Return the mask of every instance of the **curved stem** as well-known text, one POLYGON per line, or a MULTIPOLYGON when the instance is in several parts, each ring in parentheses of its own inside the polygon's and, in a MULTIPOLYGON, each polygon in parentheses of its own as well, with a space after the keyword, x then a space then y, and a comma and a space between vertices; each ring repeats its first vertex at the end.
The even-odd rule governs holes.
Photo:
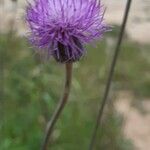
POLYGON ((64 108, 64 107, 67 102, 69 96, 71 84, 72 76, 72 63, 66 63, 66 79, 65 83, 64 90, 62 97, 59 102, 55 111, 51 118, 52 119, 48 122, 46 131, 44 139, 41 150, 47 150, 48 142, 50 141, 50 137, 52 133, 54 126, 59 118, 61 113, 64 108))
POLYGON ((106 102, 107 102, 110 89, 115 68, 119 54, 119 53, 121 49, 120 49, 122 42, 123 37, 126 25, 129 14, 130 9, 132 0, 128 0, 126 6, 123 20, 120 32, 117 43, 114 55, 112 61, 109 72, 107 81, 103 97, 101 106, 99 110, 96 122, 90 143, 89 148, 89 150, 93 150, 95 142, 98 129, 101 124, 104 110, 106 106, 106 102))

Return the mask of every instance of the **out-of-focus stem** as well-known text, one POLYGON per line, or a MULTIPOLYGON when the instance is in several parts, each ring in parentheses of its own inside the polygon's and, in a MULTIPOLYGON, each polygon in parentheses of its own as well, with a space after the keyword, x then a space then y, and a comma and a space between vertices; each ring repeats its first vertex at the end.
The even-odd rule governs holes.
POLYGON ((105 106, 106 106, 106 101, 107 103, 108 96, 110 89, 110 88, 112 81, 113 76, 116 64, 120 50, 121 45, 125 29, 129 13, 132 0, 128 0, 127 2, 125 11, 123 20, 120 32, 116 46, 116 47, 112 61, 109 72, 107 81, 106 86, 103 97, 101 107, 100 107, 98 115, 96 120, 96 124, 94 128, 94 129, 90 143, 89 150, 93 150, 95 142, 98 129, 99 125, 101 125, 102 118, 105 106))
POLYGON ((72 74, 72 68, 73 64, 71 63, 66 63, 66 79, 65 83, 64 90, 63 94, 59 102, 55 111, 47 125, 47 127, 44 139, 42 145, 41 150, 47 150, 49 141, 51 140, 51 135, 53 131, 53 129, 56 123, 60 116, 60 115, 66 104, 69 96, 71 86, 72 74))

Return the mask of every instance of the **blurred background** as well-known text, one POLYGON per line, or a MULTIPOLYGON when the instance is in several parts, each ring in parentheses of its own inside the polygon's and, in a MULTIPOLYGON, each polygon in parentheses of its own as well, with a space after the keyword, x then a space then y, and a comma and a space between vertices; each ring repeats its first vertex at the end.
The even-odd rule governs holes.
MULTIPOLYGON (((0 0, 0 150, 38 150, 40 146, 47 122, 50 118, 57 104, 60 95, 64 80, 64 66, 58 64, 52 59, 47 61, 43 61, 40 56, 34 53, 26 38, 27 30, 24 19, 26 0, 0 0)), ((148 150, 150 146, 150 33, 150 0, 133 0, 132 6, 120 55, 117 64, 107 107, 104 114, 102 127, 98 132, 95 150, 148 150)), ((96 47, 87 45, 88 53, 81 61, 74 64, 73 83, 69 101, 55 128, 52 138, 53 139, 51 149, 54 150, 85 150, 88 148, 95 122, 101 98, 102 98, 110 64, 118 36, 126 2, 126 0, 102 0, 106 7, 105 19, 107 23, 113 26, 112 32, 107 33, 101 41, 96 43, 96 47)))

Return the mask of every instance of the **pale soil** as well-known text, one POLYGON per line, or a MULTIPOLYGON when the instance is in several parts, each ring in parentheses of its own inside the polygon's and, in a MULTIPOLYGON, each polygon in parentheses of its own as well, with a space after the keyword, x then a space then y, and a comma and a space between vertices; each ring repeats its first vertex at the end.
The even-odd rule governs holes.
MULTIPOLYGON (((141 43, 150 43, 150 35, 148 31, 150 31, 150 1, 148 0, 133 0, 130 16, 127 26, 127 30, 129 34, 130 37, 134 40, 141 43)), ((11 0, 0 0, 0 20, 3 20, 0 27, 0 31, 2 32, 6 32, 10 27, 8 27, 12 24, 12 20, 15 19, 15 23, 14 25, 15 29, 17 29, 19 35, 23 35, 27 32, 26 27, 24 23, 24 15, 26 3, 27 0, 18 0, 18 5, 15 5, 15 3, 12 3, 11 0), (17 8, 17 11, 15 11, 15 8, 17 8)), ((106 11, 105 16, 106 21, 111 24, 120 24, 123 16, 123 12, 125 7, 126 1, 127 0, 102 0, 106 7, 106 11)))
POLYGON ((137 108, 132 105, 131 104, 132 101, 135 100, 132 94, 128 92, 120 92, 117 97, 116 103, 115 104, 116 110, 124 116, 124 125, 123 130, 124 134, 127 138, 131 139, 136 148, 136 150, 149 150, 150 148, 150 100, 142 100, 141 103, 142 106, 145 112, 146 113, 143 113, 137 108))
MULTIPOLYGON (((132 0, 132 5, 128 21, 127 27, 127 31, 130 37, 134 40, 141 43, 149 44, 150 42, 150 34, 146 31, 149 31, 150 29, 150 1, 148 0, 132 0)), ((123 9, 124 9, 126 4, 126 0, 103 0, 104 3, 107 8, 106 15, 105 19, 106 17, 107 22, 113 23, 120 24, 121 20, 123 16, 123 9)))

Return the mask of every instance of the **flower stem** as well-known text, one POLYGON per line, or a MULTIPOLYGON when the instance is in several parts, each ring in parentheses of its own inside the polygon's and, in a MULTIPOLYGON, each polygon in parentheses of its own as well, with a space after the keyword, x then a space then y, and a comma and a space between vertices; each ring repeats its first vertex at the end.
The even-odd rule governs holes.
POLYGON ((116 47, 112 61, 109 72, 107 81, 103 97, 100 109, 99 110, 98 115, 97 117, 95 126, 93 132, 89 147, 89 150, 93 150, 94 148, 96 137, 98 129, 102 122, 103 112, 104 114, 104 109, 105 109, 108 98, 109 93, 113 77, 115 69, 115 68, 119 54, 120 50, 121 50, 120 48, 121 46, 124 33, 127 22, 127 21, 129 14, 130 9, 132 0, 128 0, 126 6, 123 20, 120 32, 117 43, 116 47))
POLYGON ((72 65, 73 67, 72 63, 66 63, 66 79, 65 83, 64 90, 63 94, 59 102, 55 111, 47 125, 47 127, 45 135, 41 149, 42 150, 47 150, 48 144, 51 139, 51 135, 53 131, 53 129, 56 123, 59 118, 61 113, 65 106, 65 105, 67 102, 69 95, 71 86, 72 74, 72 65))

